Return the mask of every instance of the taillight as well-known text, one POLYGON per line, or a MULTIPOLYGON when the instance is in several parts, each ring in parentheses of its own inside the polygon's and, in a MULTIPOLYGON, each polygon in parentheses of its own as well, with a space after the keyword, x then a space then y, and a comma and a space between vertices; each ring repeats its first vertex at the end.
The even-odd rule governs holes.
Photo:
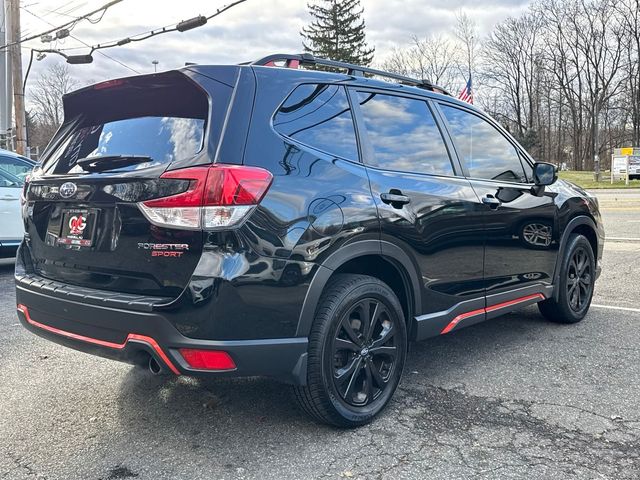
POLYGON ((271 184, 272 176, 268 171, 255 167, 216 164, 209 167, 194 167, 166 172, 159 178, 190 180, 189 189, 178 194, 142 202, 138 204, 149 221, 156 225, 184 229, 204 229, 211 230, 234 227, 240 224, 263 198, 271 184))
POLYGON ((236 368, 236 364, 227 352, 215 350, 206 350, 182 348, 178 350, 184 359, 191 368, 202 370, 232 370, 236 368))

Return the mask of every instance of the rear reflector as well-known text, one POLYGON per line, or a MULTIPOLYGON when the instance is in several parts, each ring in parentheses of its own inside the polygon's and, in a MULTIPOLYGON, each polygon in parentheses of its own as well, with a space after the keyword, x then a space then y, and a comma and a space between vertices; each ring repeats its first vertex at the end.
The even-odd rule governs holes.
POLYGON ((223 351, 209 350, 202 350, 181 348, 179 351, 182 356, 191 368, 201 370, 232 370, 236 368, 235 363, 228 353, 223 351))
POLYGON ((184 229, 203 229, 212 230, 232 227, 240 224, 263 198, 272 182, 272 175, 266 170, 254 167, 217 164, 207 167, 195 167, 165 172, 160 178, 165 179, 190 180, 189 188, 182 193, 138 203, 140 208, 150 222, 156 225, 184 229))

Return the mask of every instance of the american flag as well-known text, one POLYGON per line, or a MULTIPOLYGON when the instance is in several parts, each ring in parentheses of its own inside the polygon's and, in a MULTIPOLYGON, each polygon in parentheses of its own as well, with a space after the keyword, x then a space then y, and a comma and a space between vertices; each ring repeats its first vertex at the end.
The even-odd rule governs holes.
POLYGON ((471 76, 466 84, 466 85, 461 91, 458 96, 458 100, 459 99, 468 103, 473 104, 472 82, 471 78, 471 76))

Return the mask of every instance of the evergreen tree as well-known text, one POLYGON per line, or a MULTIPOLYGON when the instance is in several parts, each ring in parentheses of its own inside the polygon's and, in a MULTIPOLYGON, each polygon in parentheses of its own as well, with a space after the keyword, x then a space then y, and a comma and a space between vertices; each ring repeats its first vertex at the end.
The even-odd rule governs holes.
POLYGON ((375 48, 369 48, 365 40, 365 23, 362 18, 363 10, 360 4, 360 0, 318 0, 315 4, 307 4, 314 21, 302 29, 301 35, 304 39, 303 46, 305 51, 319 57, 366 66, 371 64, 375 48))

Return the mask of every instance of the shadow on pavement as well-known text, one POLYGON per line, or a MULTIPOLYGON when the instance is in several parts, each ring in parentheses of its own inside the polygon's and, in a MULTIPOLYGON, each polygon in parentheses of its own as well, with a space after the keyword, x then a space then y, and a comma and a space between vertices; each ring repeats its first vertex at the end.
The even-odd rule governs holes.
POLYGON ((3 258, 0 258, 0 275, 8 273, 12 273, 15 269, 15 260, 12 258, 7 259, 3 258))
MULTIPOLYGON (((168 376, 154 377, 142 368, 131 368, 122 381, 118 398, 120 421, 127 430, 148 438, 177 436, 176 441, 183 435, 193 435, 193 448, 218 448, 221 444, 227 449, 251 450, 260 447, 265 438, 284 444, 295 443, 297 437, 312 434, 316 437, 326 435, 330 437, 337 433, 333 428, 319 427, 297 407, 290 386, 266 379, 201 379, 168 376)), ((443 378, 451 371, 474 363, 491 362, 494 355, 502 349, 518 349, 520 344, 533 342, 552 326, 537 315, 537 309, 528 309, 524 313, 505 317, 474 326, 456 333, 412 345, 406 367, 402 386, 412 381, 427 386, 434 377, 443 378)), ((392 408, 388 408, 384 416, 393 415, 392 408)))

